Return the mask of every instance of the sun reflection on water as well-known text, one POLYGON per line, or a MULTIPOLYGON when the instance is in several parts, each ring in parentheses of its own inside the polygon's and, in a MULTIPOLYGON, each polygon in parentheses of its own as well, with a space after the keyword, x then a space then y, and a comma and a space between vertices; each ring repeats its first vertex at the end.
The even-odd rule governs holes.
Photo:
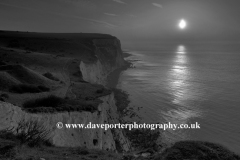
POLYGON ((172 101, 175 104, 182 105, 180 100, 184 100, 187 95, 187 85, 186 81, 187 81, 190 75, 190 74, 186 65, 187 63, 187 58, 186 53, 187 55, 186 47, 182 45, 179 45, 176 50, 175 53, 175 57, 173 61, 173 65, 170 71, 170 87, 172 91, 174 97, 172 101), (179 103, 176 103, 177 102, 179 103))
MULTIPOLYGON (((173 107, 171 107, 166 111, 161 113, 164 115, 166 121, 168 121, 179 124, 186 123, 188 123, 191 118, 196 117, 197 117, 198 113, 198 111, 187 103, 191 98, 191 94, 189 88, 190 87, 188 82, 191 76, 191 73, 189 68, 188 67, 188 52, 186 46, 182 45, 178 45, 174 53, 173 63, 171 68, 169 71, 169 88, 172 94, 172 98, 171 102, 173 105, 173 107)), ((182 137, 186 136, 183 133, 182 137)))
POLYGON ((177 49, 176 53, 181 54, 185 54, 186 53, 186 49, 184 45, 179 45, 177 49))

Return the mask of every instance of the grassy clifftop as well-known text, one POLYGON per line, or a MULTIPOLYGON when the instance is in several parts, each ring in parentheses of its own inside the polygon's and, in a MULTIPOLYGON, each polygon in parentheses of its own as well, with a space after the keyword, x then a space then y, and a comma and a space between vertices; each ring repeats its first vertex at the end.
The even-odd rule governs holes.
POLYGON ((16 48, 26 50, 30 52, 33 51, 46 53, 59 56, 70 57, 80 58, 87 61, 92 61, 96 60, 94 49, 95 51, 93 40, 98 39, 116 39, 116 37, 109 35, 105 34, 89 33, 42 33, 24 32, 2 31, 0 33, 0 45, 5 47, 16 48))
MULTIPOLYGON (((83 76, 79 67, 81 61, 93 63, 99 58, 95 56, 101 52, 96 52, 96 46, 93 41, 98 40, 118 41, 115 37, 107 34, 87 33, 38 33, 24 32, 4 31, 0 31, 0 94, 8 94, 8 98, 1 98, 2 100, 21 106, 28 100, 35 100, 44 98, 50 96, 54 96, 71 101, 71 98, 82 103, 79 104, 90 104, 85 106, 97 106, 100 102, 97 98, 112 93, 100 85, 93 85, 83 80, 83 76)), ((109 54, 105 50, 100 54, 109 54)), ((113 42, 110 47, 114 48, 113 42)), ((109 60, 102 60, 108 62, 108 61, 109 60)), ((112 57, 113 60, 116 57, 112 57)))

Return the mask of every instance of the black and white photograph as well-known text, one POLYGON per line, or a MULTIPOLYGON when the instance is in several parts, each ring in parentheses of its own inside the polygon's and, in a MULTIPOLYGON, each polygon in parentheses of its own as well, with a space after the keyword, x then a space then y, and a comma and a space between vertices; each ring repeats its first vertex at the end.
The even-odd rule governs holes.
POLYGON ((0 0, 0 160, 240 160, 240 0, 235 0, 0 0))

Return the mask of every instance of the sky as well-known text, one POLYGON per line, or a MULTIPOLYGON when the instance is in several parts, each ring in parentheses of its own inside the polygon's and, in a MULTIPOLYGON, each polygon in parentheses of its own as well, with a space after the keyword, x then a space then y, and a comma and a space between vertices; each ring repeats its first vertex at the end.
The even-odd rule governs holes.
POLYGON ((39 32, 71 32, 104 33, 110 34, 119 38, 120 40, 150 42, 159 40, 180 41, 193 41, 216 40, 240 40, 240 0, 0 0, 0 30, 30 31, 39 32), (178 24, 181 19, 185 19, 187 23, 187 27, 183 30, 179 29, 178 24))

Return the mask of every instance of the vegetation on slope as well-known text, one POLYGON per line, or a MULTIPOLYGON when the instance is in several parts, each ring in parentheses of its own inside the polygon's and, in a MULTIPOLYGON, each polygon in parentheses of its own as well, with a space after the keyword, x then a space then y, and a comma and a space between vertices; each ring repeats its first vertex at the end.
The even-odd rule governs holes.
POLYGON ((110 89, 113 91, 114 95, 117 108, 118 111, 121 115, 124 111, 124 108, 125 110, 128 106, 130 102, 129 97, 128 99, 128 94, 124 91, 120 89, 114 88, 110 89))
POLYGON ((2 61, 0 61, 0 66, 3 66, 8 64, 2 61))
POLYGON ((24 148, 28 148, 48 146, 52 146, 51 142, 49 141, 50 137, 50 131, 45 128, 43 124, 35 120, 28 120, 30 121, 21 120, 16 128, 12 128, 1 131, 0 132, 0 159, 16 159, 18 152, 24 148))
POLYGON ((77 99, 80 99, 88 101, 93 100, 98 100, 99 97, 102 97, 108 95, 112 93, 111 90, 107 89, 103 86, 98 84, 82 83, 76 82, 75 84, 74 82, 74 87, 72 88, 72 92, 75 94, 77 99))
POLYGON ((78 100, 65 99, 52 95, 50 96, 31 100, 27 101, 23 104, 23 108, 28 112, 35 113, 47 113, 60 112, 69 111, 67 112, 74 111, 86 111, 93 112, 97 110, 97 103, 89 102, 89 103, 84 101, 78 100))
POLYGON ((46 78, 40 74, 22 65, 3 65, 5 66, 0 66, 0 72, 2 72, 6 73, 14 79, 19 81, 20 82, 24 84, 44 85, 49 85, 51 82, 52 81, 46 78))
POLYGON ((59 79, 53 76, 51 73, 47 72, 42 75, 49 79, 56 81, 59 81, 59 79))
POLYGON ((239 156, 222 146, 218 144, 208 142, 198 141, 179 141, 181 142, 176 142, 173 146, 164 150, 161 154, 158 155, 153 159, 158 160, 183 160, 187 159, 192 160, 239 160, 240 156, 239 156))
POLYGON ((56 147, 50 142, 49 137, 51 137, 49 129, 48 131, 41 122, 34 120, 21 120, 18 125, 18 127, 5 130, 0 132, 0 160, 37 160, 41 159, 48 160, 57 160, 66 159, 77 160, 81 159, 86 160, 109 160, 114 159, 119 160, 123 156, 118 154, 107 151, 95 150, 91 150, 84 148, 77 147, 75 148, 60 147, 56 147))
POLYGON ((125 131, 126 135, 131 142, 132 146, 134 149, 135 150, 140 150, 149 149, 149 148, 156 152, 160 150, 162 145, 158 144, 159 137, 160 139, 161 134, 159 130, 139 129, 134 129, 130 130, 126 129, 125 131))
POLYGON ((40 85, 39 86, 26 84, 16 84, 18 85, 13 85, 9 88, 9 92, 22 94, 25 93, 34 93, 47 92, 51 90, 47 87, 40 85))
POLYGON ((50 131, 45 128, 42 122, 40 122, 36 120, 29 120, 27 121, 23 119, 18 123, 18 125, 16 128, 14 127, 1 131, 0 138, 8 140, 12 140, 21 145, 27 145, 30 147, 34 147, 42 145, 47 145, 51 146, 50 139, 50 131))

